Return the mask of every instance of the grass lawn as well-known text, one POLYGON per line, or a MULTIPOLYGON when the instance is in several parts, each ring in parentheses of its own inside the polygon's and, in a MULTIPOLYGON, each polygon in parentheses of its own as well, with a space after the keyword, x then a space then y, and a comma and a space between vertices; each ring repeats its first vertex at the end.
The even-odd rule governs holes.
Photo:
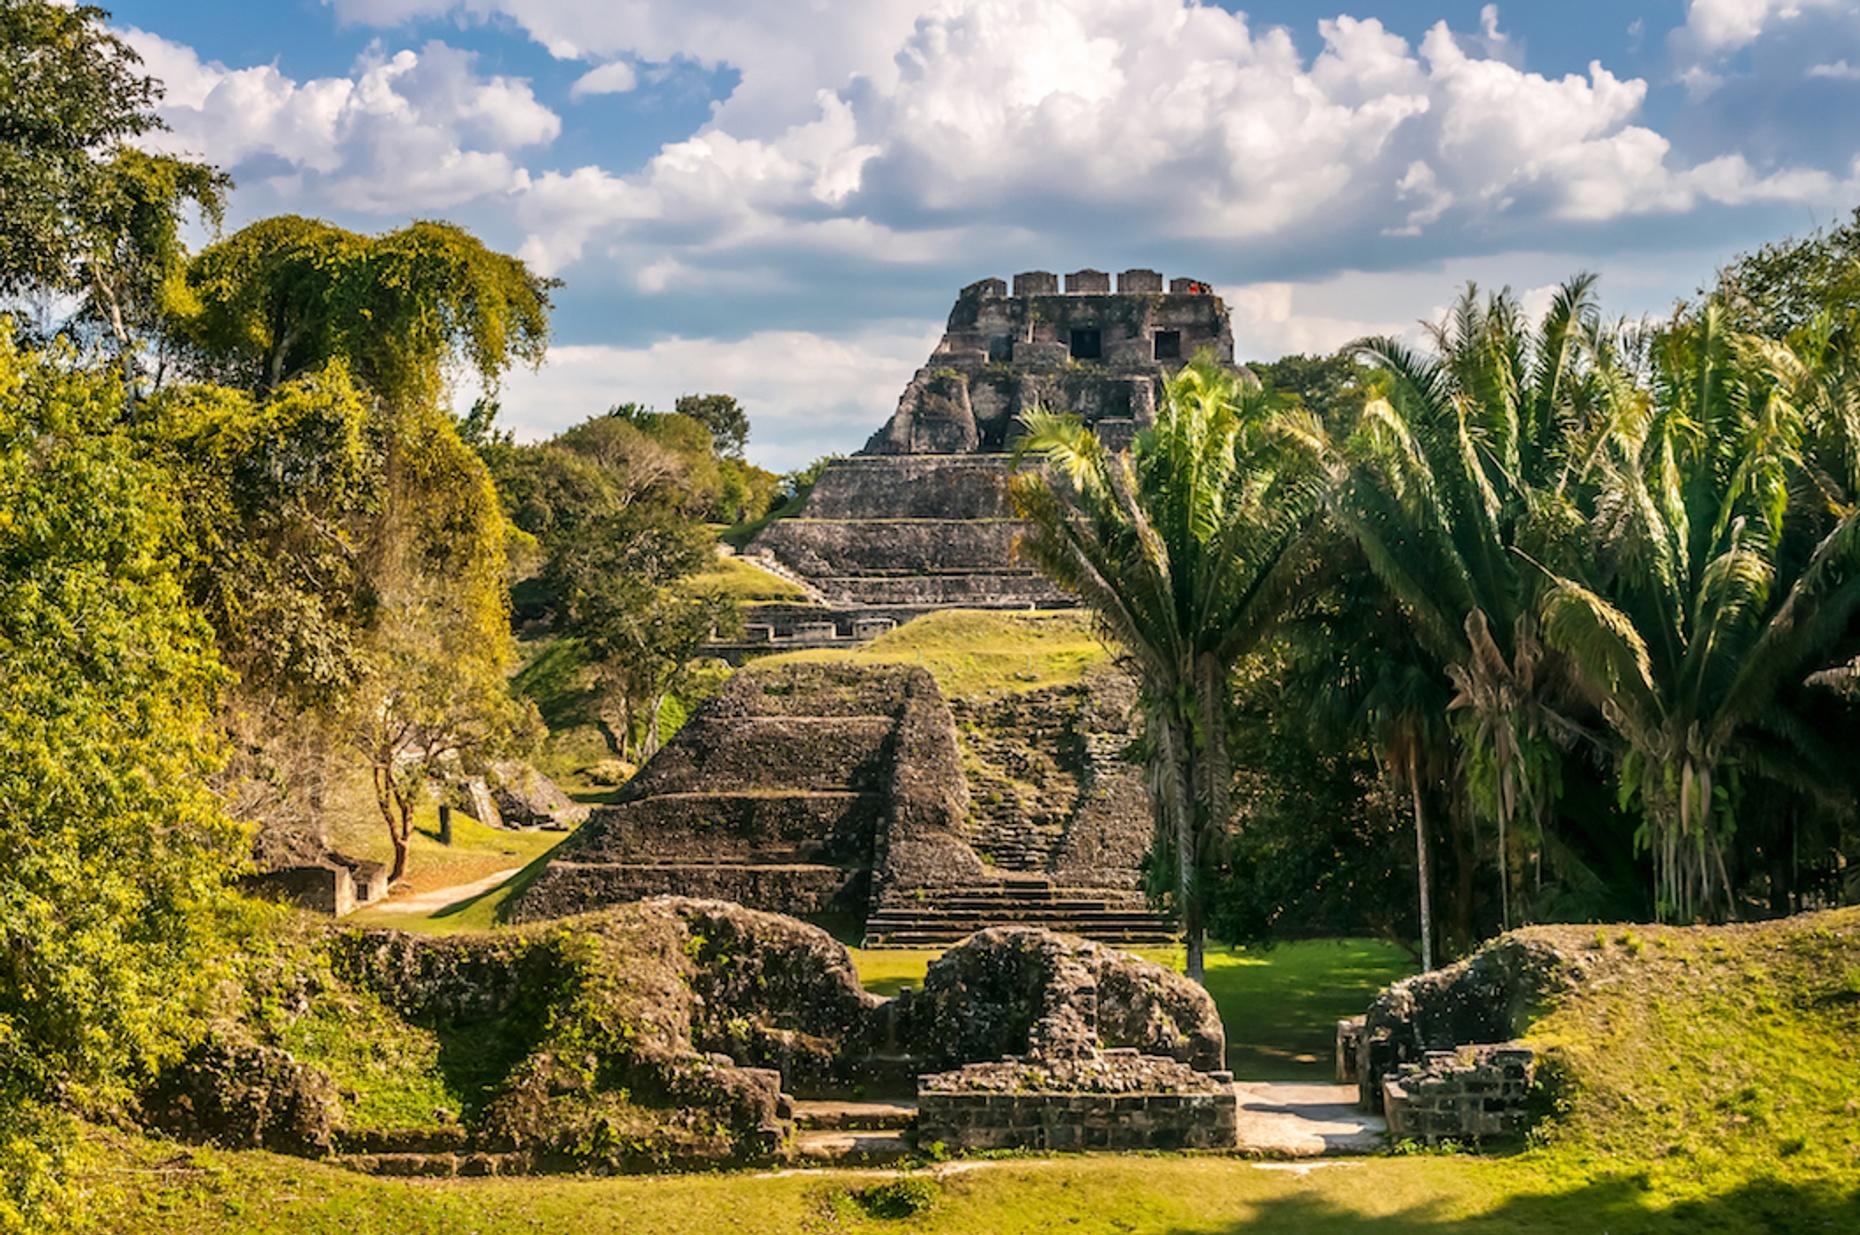
POLYGON ((681 586, 692 593, 704 592, 724 595, 743 602, 805 602, 808 598, 806 591, 792 581, 767 571, 748 559, 719 554, 709 566, 685 580, 681 586))
MULTIPOLYGON (((1379 940, 1329 939, 1292 942, 1260 950, 1211 948, 1206 961, 1206 982, 1227 1030, 1229 1067, 1242 1079, 1282 1080, 1321 1079, 1330 1076, 1336 1019, 1362 1012, 1377 990, 1417 969, 1410 956, 1396 945, 1379 940)), ((862 984, 875 993, 892 996, 905 985, 921 987, 926 966, 941 953, 933 950, 852 949, 862 984)), ((1138 953, 1180 971, 1184 960, 1180 949, 1138 953)))
POLYGON ((1300 1168, 1211 1155, 1100 1155, 985 1161, 927 1172, 929 1209, 903 1220, 874 1217, 858 1199, 861 1192, 895 1178, 888 1171, 749 1172, 630 1178, 550 1177, 436 1181, 373 1179, 336 1168, 252 1151, 183 1150, 106 1134, 113 1166, 83 1179, 101 1229, 127 1233, 330 1235, 379 1232, 397 1235, 500 1235, 518 1232, 673 1235, 911 1232, 926 1235, 1132 1235, 1427 1235, 1449 1231, 1480 1235, 1601 1235, 1825 1232, 1834 1235, 1860 1230, 1860 1199, 1835 1180, 1781 1176, 1670 1195, 1634 1171, 1564 1174, 1540 1155, 1494 1160, 1452 1156, 1385 1157, 1300 1168))
MULTIPOLYGON (((436 802, 426 801, 417 809, 406 882, 411 893, 422 893, 476 881, 501 870, 524 866, 556 845, 564 837, 562 833, 500 829, 481 824, 457 810, 452 813, 453 843, 448 846, 438 842, 438 814, 436 802)), ((359 782, 333 796, 339 807, 330 812, 330 843, 336 849, 355 856, 391 862, 392 846, 368 788, 359 782)))
POLYGON ((1109 662, 1109 653, 1091 631, 1087 617, 1077 612, 1022 612, 947 610, 924 615, 853 650, 813 649, 776 655, 755 662, 760 665, 846 661, 857 664, 918 664, 931 671, 947 697, 974 698, 1073 684, 1095 667, 1109 662))

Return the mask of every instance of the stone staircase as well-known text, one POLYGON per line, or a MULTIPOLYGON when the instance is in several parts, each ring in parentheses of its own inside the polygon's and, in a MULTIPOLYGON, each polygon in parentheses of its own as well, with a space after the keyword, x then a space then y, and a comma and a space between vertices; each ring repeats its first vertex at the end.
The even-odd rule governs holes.
POLYGON ((1059 886, 1044 876, 1004 876, 998 883, 950 888, 926 889, 922 893, 883 898, 867 920, 863 946, 907 948, 948 946, 988 927, 1011 925, 1035 926, 1122 946, 1164 947, 1177 941, 1176 928, 1169 918, 1151 908, 1140 892, 1112 888, 1059 886))
POLYGON ((488 1152, 471 1148, 469 1133, 463 1127, 453 1126, 392 1130, 372 1130, 340 1135, 331 1163, 370 1175, 430 1178, 502 1176, 531 1174, 535 1168, 534 1156, 526 1152, 488 1152))
POLYGON ((914 1149, 915 1101, 884 1102, 870 1101, 855 1102, 799 1100, 793 1103, 795 1134, 789 1153, 790 1159, 802 1164, 867 1165, 895 1162, 908 1156, 914 1149))

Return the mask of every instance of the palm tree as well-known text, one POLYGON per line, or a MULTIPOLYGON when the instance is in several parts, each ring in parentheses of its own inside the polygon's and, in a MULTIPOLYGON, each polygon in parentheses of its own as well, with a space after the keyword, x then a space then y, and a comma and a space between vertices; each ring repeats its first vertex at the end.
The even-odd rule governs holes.
POLYGON ((1717 304, 1708 303, 1655 338, 1649 352, 1651 380, 1638 414, 1620 417, 1599 454, 1590 522, 1596 544, 1586 580, 1546 567, 1540 610, 1545 635, 1626 746, 1618 764, 1624 800, 1638 801, 1644 821, 1636 842, 1653 853, 1657 913, 1681 921, 1729 914, 1734 893, 1724 854, 1735 823, 1740 772, 1748 766, 1774 775, 1777 739, 1813 761, 1816 741, 1792 725, 1782 697, 1834 657, 1860 604, 1860 519, 1850 467, 1807 466, 1802 446, 1810 431, 1851 429, 1859 392, 1838 353, 1732 335, 1717 304))
POLYGON ((1139 433, 1128 451, 1112 451, 1081 419, 1045 410, 1030 412, 1017 451, 1043 459, 1044 466, 1020 471, 1013 484, 1014 505, 1029 525, 1019 547, 1063 588, 1082 598, 1107 638, 1126 653, 1138 679, 1146 715, 1153 795, 1158 807, 1157 869, 1173 872, 1173 894, 1183 923, 1189 976, 1202 980, 1205 921, 1201 875, 1232 815, 1228 723, 1230 678, 1237 660, 1267 636, 1285 598, 1306 574, 1316 530, 1318 428, 1309 418, 1282 412, 1251 381, 1200 359, 1167 380, 1154 426, 1139 433))
POLYGON ((1338 482, 1331 511, 1412 623, 1414 635, 1451 681, 1461 776, 1474 803, 1497 827, 1502 923, 1512 924, 1512 854, 1521 822, 1539 837, 1559 789, 1561 749, 1572 729, 1552 706, 1552 683, 1536 623, 1537 578, 1511 550, 1520 546, 1559 561, 1581 537, 1575 498, 1615 387, 1592 297, 1593 277, 1581 275, 1562 286, 1542 322, 1533 329, 1509 292, 1482 300, 1470 286, 1445 321, 1432 329, 1435 356, 1426 357, 1389 338, 1365 340, 1357 350, 1382 372, 1379 393, 1367 403, 1356 431, 1331 463, 1338 482))

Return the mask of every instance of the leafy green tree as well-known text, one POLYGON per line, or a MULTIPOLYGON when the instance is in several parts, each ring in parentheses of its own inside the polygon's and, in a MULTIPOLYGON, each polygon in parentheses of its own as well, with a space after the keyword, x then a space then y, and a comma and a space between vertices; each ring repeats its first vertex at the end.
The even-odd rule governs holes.
POLYGON ((1045 463, 1015 476, 1012 492, 1016 507, 1030 525, 1020 547, 1059 585, 1082 599, 1109 638, 1127 654, 1141 686, 1158 818, 1157 871, 1166 871, 1184 926, 1189 974, 1202 979, 1206 914, 1204 879, 1233 817, 1232 766, 1228 744, 1229 685, 1237 661, 1267 637, 1280 607, 1309 567, 1318 476, 1308 444, 1318 435, 1315 424, 1277 412, 1261 390, 1210 363, 1197 360, 1168 380, 1154 426, 1139 433, 1129 452, 1113 452, 1077 417, 1043 410, 1030 413, 1019 450, 1045 463))
POLYGON ((1860 606, 1860 486, 1852 468, 1820 474, 1821 494, 1804 473, 1802 445, 1811 420, 1850 414, 1856 395, 1852 366, 1833 350, 1735 336, 1716 302, 1707 304, 1654 339, 1651 383, 1633 414, 1620 418, 1598 455, 1599 485, 1590 522, 1597 540, 1588 576, 1545 570, 1551 585, 1541 598, 1543 630, 1626 746, 1619 761, 1622 800, 1639 804, 1645 822, 1638 839, 1654 856, 1656 907, 1663 918, 1685 921, 1732 912, 1737 894, 1725 856, 1743 800, 1743 777, 1779 772, 1778 756, 1764 750, 1766 737, 1793 756, 1796 783, 1832 780, 1838 755, 1791 718, 1785 693, 1837 658, 1860 606))
POLYGON ((101 169, 83 221, 83 247, 78 260, 85 315, 105 328, 118 354, 127 386, 134 395, 141 352, 162 341, 158 336, 161 318, 188 311, 192 299, 184 279, 186 255, 180 234, 183 215, 191 208, 216 229, 223 215, 224 194, 230 179, 210 167, 123 147, 101 169))
POLYGON ((230 909, 226 881, 240 866, 247 839, 207 788, 222 756, 213 720, 223 675, 208 626, 189 605, 183 586, 181 516, 164 475, 123 428, 125 391, 112 375, 75 365, 69 355, 28 355, 0 335, 0 655, 6 686, 0 705, 0 1029, 0 1228, 21 1220, 21 1209, 43 1204, 56 1141, 50 1106, 103 1106, 122 1097, 129 1077, 172 1047, 192 998, 213 975, 215 925, 230 909))
POLYGON ((1300 405, 1315 415, 1328 432, 1341 435, 1348 432, 1358 418, 1368 393, 1372 371, 1360 362, 1349 349, 1328 356, 1290 355, 1271 362, 1249 366, 1269 391, 1279 395, 1295 397, 1300 405))
POLYGON ((1860 307, 1860 212, 1858 208, 1850 218, 1833 228, 1763 246, 1752 253, 1739 256, 1719 272, 1713 295, 1731 328, 1780 340, 1812 323, 1822 315, 1832 313, 1838 319, 1849 317, 1860 307))
POLYGON ((155 109, 161 86, 139 71, 139 56, 105 26, 106 12, 90 5, 69 6, 44 0, 0 0, 0 204, 0 292, 15 294, 42 288, 65 289, 79 283, 79 266, 90 244, 81 223, 92 216, 106 173, 107 153, 124 141, 161 127, 155 109))
POLYGON ((381 515, 371 529, 365 557, 379 612, 364 635, 362 684, 348 697, 345 732, 371 768, 376 800, 394 848, 393 880, 406 873, 414 810, 428 784, 476 761, 523 747, 535 737, 535 716, 508 693, 507 678, 511 646, 505 548, 508 526, 484 460, 459 438, 452 418, 435 406, 392 411, 382 429, 389 435, 382 452, 390 475, 381 515))
POLYGON ((343 359, 357 379, 390 404, 439 405, 450 367, 465 364, 492 390, 513 362, 539 363, 547 347, 549 294, 556 282, 533 274, 520 260, 496 252, 456 225, 425 220, 372 238, 299 216, 277 216, 250 225, 199 253, 188 266, 187 284, 192 300, 174 319, 173 329, 192 349, 202 373, 229 384, 264 391, 333 359, 343 359))
POLYGON ((747 412, 735 397, 727 394, 692 394, 679 397, 674 404, 674 413, 692 418, 709 431, 715 454, 721 459, 741 459, 748 439, 750 427, 747 412))

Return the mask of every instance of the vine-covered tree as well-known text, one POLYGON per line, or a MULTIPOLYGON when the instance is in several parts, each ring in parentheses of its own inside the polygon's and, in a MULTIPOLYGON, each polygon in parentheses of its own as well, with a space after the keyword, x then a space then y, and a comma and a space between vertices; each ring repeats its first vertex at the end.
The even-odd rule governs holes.
POLYGON ((343 359, 358 380, 390 404, 440 405, 450 368, 463 364, 491 390, 514 362, 539 363, 547 347, 550 279, 533 274, 520 259, 497 253, 457 225, 425 220, 373 238, 300 216, 277 216, 250 225, 196 255, 186 272, 190 301, 175 318, 172 329, 191 346, 201 372, 225 383, 263 391, 334 359, 343 359))

